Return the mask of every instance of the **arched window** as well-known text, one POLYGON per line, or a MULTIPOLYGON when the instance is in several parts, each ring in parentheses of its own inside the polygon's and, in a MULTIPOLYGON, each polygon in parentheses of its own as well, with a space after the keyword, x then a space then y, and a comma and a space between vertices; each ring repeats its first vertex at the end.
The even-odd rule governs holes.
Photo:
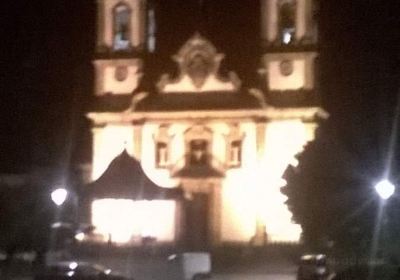
POLYGON ((125 50, 129 49, 130 45, 130 21, 131 11, 127 5, 123 4, 119 4, 114 8, 113 15, 113 46, 114 50, 125 50))
POLYGON ((295 32, 296 5, 294 1, 284 1, 279 4, 279 38, 282 43, 286 44, 290 44, 293 40, 293 39, 295 32))

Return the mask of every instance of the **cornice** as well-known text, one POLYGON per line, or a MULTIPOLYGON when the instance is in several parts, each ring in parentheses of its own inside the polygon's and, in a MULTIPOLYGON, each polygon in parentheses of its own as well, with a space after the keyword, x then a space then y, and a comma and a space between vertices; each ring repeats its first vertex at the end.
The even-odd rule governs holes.
POLYGON ((325 119, 329 117, 329 115, 326 111, 319 107, 287 108, 277 108, 271 106, 264 109, 239 110, 209 111, 191 111, 169 112, 129 112, 107 113, 100 113, 92 112, 85 115, 96 125, 107 124, 120 124, 138 122, 174 122, 179 121, 183 122, 204 121, 211 122, 230 121, 243 121, 256 122, 257 120, 264 119, 267 121, 291 119, 300 119, 306 121, 313 121, 317 119, 325 119))

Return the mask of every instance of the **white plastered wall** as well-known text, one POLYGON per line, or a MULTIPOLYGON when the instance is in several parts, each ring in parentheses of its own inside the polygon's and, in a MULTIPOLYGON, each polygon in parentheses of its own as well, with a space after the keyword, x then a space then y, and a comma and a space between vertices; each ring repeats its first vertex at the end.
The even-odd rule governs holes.
POLYGON ((304 60, 297 59, 292 61, 293 65, 293 73, 287 76, 281 74, 280 65, 281 61, 271 61, 269 65, 269 77, 268 75, 269 88, 272 90, 294 90, 304 88, 306 84, 305 77, 305 72, 306 64, 304 60))
POLYGON ((133 155, 133 127, 130 125, 118 125, 110 124, 103 127, 97 127, 93 129, 93 157, 92 180, 98 179, 103 173, 107 168, 111 161, 125 149, 126 149, 129 154, 133 155))
POLYGON ((132 66, 132 65, 127 67, 128 73, 126 80, 122 81, 118 81, 115 77, 115 66, 109 66, 105 67, 104 72, 104 87, 103 92, 111 92, 114 94, 121 94, 132 93, 133 90, 137 88, 138 84, 138 66, 132 66))
POLYGON ((314 88, 314 60, 316 56, 316 52, 303 52, 299 53, 277 53, 264 55, 263 60, 264 67, 267 71, 266 72, 267 77, 266 78, 267 86, 269 90, 283 91, 288 90, 296 90, 300 89, 311 90, 314 88), (293 66, 293 70, 291 74, 285 76, 281 71, 280 66, 283 61, 289 61, 293 66))
POLYGON ((255 202, 258 183, 256 146, 256 128, 254 123, 243 123, 240 126, 240 131, 246 135, 243 139, 242 156, 242 164, 240 168, 235 168, 227 171, 225 179, 222 186, 222 211, 221 238, 223 242, 249 242, 254 235, 256 227, 257 207, 255 202))
POLYGON ((285 185, 285 181, 281 177, 289 164, 296 164, 295 156, 302 151, 307 142, 314 139, 315 124, 307 124, 297 119, 289 120, 275 121, 268 123, 265 134, 266 139, 265 154, 260 164, 260 170, 264 170, 263 179, 264 187, 261 192, 261 196, 267 198, 260 206, 260 211, 262 211, 268 239, 271 242, 298 242, 301 234, 301 227, 292 222, 292 214, 284 203, 287 198, 281 193, 280 188, 285 185))
POLYGON ((285 182, 281 177, 289 164, 296 164, 295 156, 302 151, 306 143, 314 139, 315 124, 309 123, 304 123, 300 120, 295 120, 275 121, 271 122, 266 126, 265 135, 266 139, 264 153, 257 162, 256 131, 255 124, 250 123, 242 124, 240 129, 246 133, 243 144, 243 163, 241 168, 228 170, 222 188, 222 213, 221 236, 223 242, 250 242, 256 231, 256 222, 261 222, 265 225, 268 242, 300 242, 301 227, 292 222, 292 214, 284 203, 287 198, 279 191, 285 182))
POLYGON ((117 94, 129 94, 133 92, 137 87, 142 74, 141 73, 141 61, 137 59, 115 59, 113 60, 98 60, 94 61, 96 72, 96 95, 101 95, 106 93, 117 94), (126 77, 123 81, 118 81, 115 74, 117 67, 123 67, 127 69, 126 77))

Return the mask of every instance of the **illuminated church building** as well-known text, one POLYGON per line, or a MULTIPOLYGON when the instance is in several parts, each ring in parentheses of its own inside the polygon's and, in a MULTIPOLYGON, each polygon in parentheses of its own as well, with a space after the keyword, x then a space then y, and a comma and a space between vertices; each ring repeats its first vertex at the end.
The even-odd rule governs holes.
POLYGON ((285 204, 286 197, 279 190, 286 183, 281 177, 289 164, 296 165, 296 156, 314 136, 318 118, 324 117, 324 111, 320 108, 314 72, 317 46, 317 30, 314 16, 316 8, 312 0, 260 0, 262 52, 259 58, 261 68, 253 70, 255 75, 261 75, 261 83, 255 88, 245 88, 240 78, 234 71, 221 74, 220 65, 224 58, 223 50, 217 49, 205 35, 195 30, 171 56, 176 64, 175 74, 165 72, 152 82, 153 86, 147 89, 141 85, 146 75, 144 52, 152 52, 156 44, 154 11, 146 0, 97 0, 97 41, 95 61, 95 102, 87 116, 92 122, 93 151, 90 187, 100 184, 101 196, 93 189, 90 220, 95 227, 94 234, 99 241, 133 245, 139 244, 143 237, 152 237, 157 243, 176 243, 184 240, 209 246, 217 246, 225 244, 262 245, 272 243, 298 243, 301 237, 301 227, 292 222, 292 215, 285 204), (120 184, 131 182, 132 192, 113 185, 112 172, 120 184))

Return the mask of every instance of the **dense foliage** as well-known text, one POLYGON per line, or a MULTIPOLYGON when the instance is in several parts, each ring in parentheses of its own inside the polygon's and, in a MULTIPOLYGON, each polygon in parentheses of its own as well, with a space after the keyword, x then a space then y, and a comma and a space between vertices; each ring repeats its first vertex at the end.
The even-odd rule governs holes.
MULTIPOLYGON (((389 235, 394 235, 400 228, 396 224, 399 210, 396 195, 385 203, 383 216, 378 220, 379 206, 381 202, 374 190, 373 186, 381 175, 380 163, 367 152, 361 156, 334 133, 328 124, 324 124, 318 131, 316 140, 307 145, 303 153, 298 155, 299 163, 297 167, 290 166, 286 171, 285 176, 288 183, 281 191, 288 196, 287 204, 294 216, 294 221, 302 225, 303 231, 303 238, 306 245, 312 250, 331 250, 335 252, 342 252, 368 255, 371 251, 372 242, 376 236, 376 229, 380 229, 380 241, 384 239, 388 240, 389 235), (375 227, 376 221, 380 222, 379 227, 375 227)), ((383 249, 381 241, 378 248, 383 249)))

